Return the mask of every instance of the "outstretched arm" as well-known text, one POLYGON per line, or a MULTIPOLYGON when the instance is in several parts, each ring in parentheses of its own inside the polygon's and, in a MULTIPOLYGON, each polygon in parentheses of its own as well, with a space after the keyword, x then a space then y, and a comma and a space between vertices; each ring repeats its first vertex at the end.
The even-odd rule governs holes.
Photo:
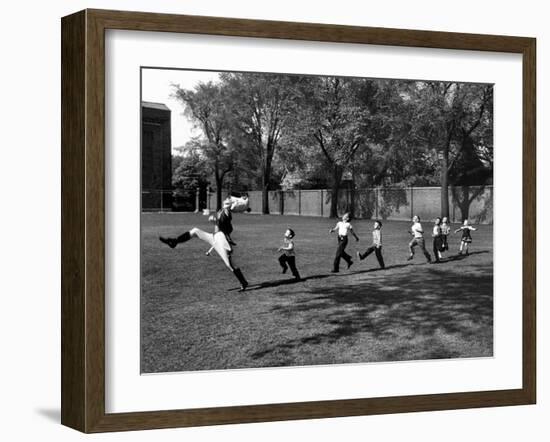
POLYGON ((353 236, 355 237, 356 241, 359 241, 359 237, 358 237, 353 229, 354 228, 350 228, 350 230, 353 236))

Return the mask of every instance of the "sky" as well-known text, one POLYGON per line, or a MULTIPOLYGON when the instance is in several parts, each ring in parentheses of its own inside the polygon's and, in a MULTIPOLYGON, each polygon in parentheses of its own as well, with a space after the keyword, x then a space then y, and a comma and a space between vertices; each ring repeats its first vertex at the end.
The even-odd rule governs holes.
POLYGON ((171 111, 171 124, 172 150, 183 145, 193 137, 201 134, 200 130, 193 127, 193 125, 183 114, 184 108, 181 103, 171 96, 173 92, 172 84, 176 84, 185 89, 192 89, 199 82, 215 81, 218 77, 218 72, 166 69, 158 69, 144 68, 142 71, 142 100, 151 102, 162 103, 166 105, 171 111))

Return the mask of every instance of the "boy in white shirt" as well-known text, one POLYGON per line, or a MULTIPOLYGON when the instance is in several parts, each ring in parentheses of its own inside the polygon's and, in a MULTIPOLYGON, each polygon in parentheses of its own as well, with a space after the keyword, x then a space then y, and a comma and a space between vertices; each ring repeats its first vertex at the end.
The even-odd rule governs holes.
POLYGON ((407 260, 412 260, 414 256, 414 247, 419 246, 423 253, 429 263, 431 262, 431 256, 427 251, 425 247, 425 243, 423 235, 423 231, 422 227, 420 223, 420 219, 416 214, 413 218, 413 224, 411 227, 410 232, 413 236, 413 239, 409 242, 409 248, 410 254, 407 260))
POLYGON ((350 255, 345 252, 346 247, 348 242, 348 236, 350 232, 355 238, 357 242, 359 239, 355 233, 352 226, 349 221, 350 217, 348 213, 347 213, 342 216, 342 221, 337 222, 334 228, 330 229, 328 233, 332 233, 337 230, 338 236, 338 245, 332 271, 332 273, 339 273, 339 264, 341 258, 345 260, 347 264, 347 268, 349 269, 353 263, 350 255))

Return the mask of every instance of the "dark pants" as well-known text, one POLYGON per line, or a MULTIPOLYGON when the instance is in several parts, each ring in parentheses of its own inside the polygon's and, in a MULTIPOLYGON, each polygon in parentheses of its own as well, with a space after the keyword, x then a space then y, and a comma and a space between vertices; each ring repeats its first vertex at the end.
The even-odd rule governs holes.
POLYGON ((300 279, 300 275, 296 267, 296 263, 295 256, 289 256, 285 254, 284 254, 279 257, 279 262, 282 268, 283 268, 283 272, 286 272, 289 266, 293 275, 296 279, 300 279))
POLYGON ((442 235, 441 238, 441 251, 447 251, 448 249, 448 242, 447 235, 442 235))
POLYGON ((439 260, 439 252, 443 250, 443 238, 440 236, 438 236, 433 238, 433 251, 436 262, 440 261, 439 260))
POLYGON ((348 243, 348 236, 338 236, 338 245, 334 262, 333 269, 335 272, 339 271, 339 267, 340 259, 343 258, 350 267, 352 261, 350 255, 345 252, 345 249, 348 243))
POLYGON ((373 245, 367 249, 363 254, 359 254, 360 259, 363 260, 373 252, 375 252, 376 257, 381 268, 385 268, 385 266, 382 254, 382 246, 378 247, 374 245, 373 245))

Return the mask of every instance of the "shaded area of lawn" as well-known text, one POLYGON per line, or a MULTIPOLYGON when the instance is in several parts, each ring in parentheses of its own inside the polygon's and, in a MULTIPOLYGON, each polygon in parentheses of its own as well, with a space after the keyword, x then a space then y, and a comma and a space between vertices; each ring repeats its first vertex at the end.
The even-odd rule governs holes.
MULTIPOLYGON (((297 315, 304 315, 318 322, 317 328, 305 336, 285 341, 272 346, 266 346, 252 355, 255 359, 267 361, 274 354, 279 355, 271 361, 275 364, 280 355, 303 351, 305 347, 320 346, 325 353, 330 346, 349 346, 357 339, 374 342, 371 354, 365 356, 365 361, 377 360, 382 361, 405 360, 420 358, 425 359, 485 356, 492 355, 492 267, 484 266, 466 280, 460 275, 448 275, 445 271, 429 268, 414 276, 407 274, 390 278, 380 277, 342 287, 317 287, 311 290, 309 296, 290 304, 273 306, 273 315, 285 315, 290 318, 297 315), (391 346, 378 345, 391 342, 391 346)), ((344 362, 342 356, 336 354, 326 360, 321 356, 316 363, 344 362)), ((308 348, 312 353, 318 351, 313 348, 308 348)))
MULTIPOLYGON (((320 218, 265 216, 243 216, 235 218, 237 248, 236 257, 251 283, 249 290, 239 294, 236 281, 216 256, 205 257, 206 244, 195 240, 173 250, 159 244, 157 234, 173 234, 193 225, 208 229, 203 217, 196 215, 143 215, 142 292, 142 372, 152 372, 349 363, 491 356, 493 345, 492 227, 483 226, 476 232, 471 256, 449 255, 442 264, 428 265, 418 256, 412 261, 406 261, 407 222, 384 222, 384 253, 387 269, 378 269, 375 258, 355 262, 350 270, 335 274, 328 273, 334 252, 334 238, 325 233, 334 221, 320 218), (278 272, 275 250, 287 224, 299 232, 296 239, 298 267, 305 280, 298 282, 278 272)), ((354 226, 362 238, 361 242, 350 245, 349 252, 362 251, 369 243, 371 221, 355 221, 354 226)))

